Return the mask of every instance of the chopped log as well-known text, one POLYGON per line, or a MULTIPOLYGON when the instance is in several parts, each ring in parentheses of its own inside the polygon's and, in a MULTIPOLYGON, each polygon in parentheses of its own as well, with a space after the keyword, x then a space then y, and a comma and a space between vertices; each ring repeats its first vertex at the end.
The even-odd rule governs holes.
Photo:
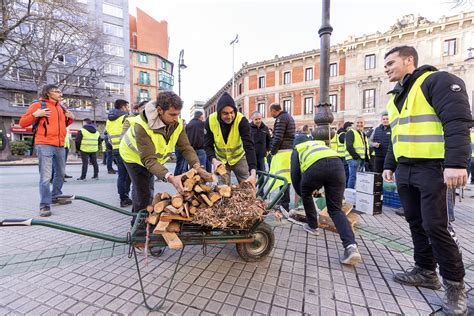
POLYGON ((148 213, 152 213, 154 210, 154 209, 153 205, 147 205, 146 209, 148 213))
POLYGON ((159 219, 159 215, 155 213, 151 214, 151 215, 147 217, 147 222, 152 225, 156 225, 159 219))
POLYGON ((200 194, 200 196, 207 205, 212 206, 213 206, 214 203, 204 194, 200 194))
POLYGON ((183 206, 182 206, 179 208, 177 208, 171 205, 168 205, 165 209, 165 211, 167 211, 173 214, 178 214, 183 210, 183 206))
POLYGON ((161 200, 166 200, 171 198, 170 194, 166 192, 163 192, 161 195, 161 200))
POLYGON ((209 186, 204 184, 200 184, 201 189, 205 192, 207 193, 212 192, 212 187, 209 186))
POLYGON ((221 176, 226 174, 227 172, 227 170, 224 164, 220 164, 216 169, 215 172, 216 174, 221 176))
POLYGON ((190 202, 194 196, 193 192, 192 191, 190 192, 185 192, 182 194, 184 201, 186 201, 190 202))
POLYGON ((194 198, 191 202, 192 206, 197 207, 202 203, 199 201, 200 200, 195 199, 194 198))
POLYGON ((189 208, 189 207, 188 203, 184 203, 183 207, 184 206, 185 215, 186 217, 190 217, 189 208))
POLYGON ((166 232, 172 232, 176 233, 180 231, 180 223, 177 221, 172 221, 168 226, 166 229, 166 232))
POLYGON ((154 197, 152 203, 153 206, 157 203, 161 201, 161 193, 157 193, 154 197))
POLYGON ((191 179, 186 179, 183 183, 183 187, 185 192, 189 192, 192 191, 195 183, 194 179, 190 178, 191 179))
POLYGON ((154 211, 159 214, 160 213, 169 205, 171 201, 169 200, 163 200, 154 205, 154 211))
POLYGON ((171 203, 175 208, 179 208, 183 206, 183 198, 180 194, 176 194, 172 196, 171 203))
POLYGON ((215 192, 211 192, 207 195, 209 199, 212 203, 214 203, 220 200, 222 197, 219 193, 215 192))
POLYGON ((217 188, 217 192, 223 197, 231 197, 231 187, 227 185, 218 185, 217 188))
POLYGON ((196 175, 196 170, 193 168, 190 169, 190 170, 183 174, 183 177, 182 177, 184 180, 191 179, 196 175))
POLYGON ((193 215, 196 213, 197 209, 197 207, 193 205, 192 204, 189 208, 189 212, 192 216, 193 215))
POLYGON ((193 192, 200 193, 204 192, 204 191, 201 187, 200 185, 195 185, 193 190, 195 191, 193 192))
POLYGON ((188 218, 173 214, 167 214, 163 213, 160 218, 160 221, 167 221, 172 222, 170 221, 174 220, 191 221, 192 219, 193 218, 188 218))
POLYGON ((161 234, 165 240, 167 244, 170 249, 179 249, 183 248, 183 244, 181 240, 179 238, 176 233, 172 232, 165 232, 161 234))
POLYGON ((193 177, 193 179, 196 183, 201 181, 201 176, 197 174, 193 177))
POLYGON ((164 221, 160 219, 160 220, 157 225, 153 231, 154 234, 159 234, 166 231, 166 229, 171 222, 172 221, 164 221))

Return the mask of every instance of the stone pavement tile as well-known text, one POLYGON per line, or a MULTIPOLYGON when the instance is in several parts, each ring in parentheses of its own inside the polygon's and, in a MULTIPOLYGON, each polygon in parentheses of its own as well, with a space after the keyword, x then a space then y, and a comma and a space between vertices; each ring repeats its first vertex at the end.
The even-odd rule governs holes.
POLYGON ((240 295, 239 296, 243 295, 246 290, 246 288, 244 287, 238 286, 236 285, 232 287, 231 292, 232 293, 236 295, 240 295))
POLYGON ((46 304, 52 307, 56 307, 58 305, 62 302, 66 300, 67 298, 66 296, 56 293, 54 293, 56 294, 45 302, 46 304))
POLYGON ((253 309, 255 305, 255 301, 251 299, 246 298, 242 298, 241 303, 240 301, 239 307, 251 310, 253 310, 253 309))
MULTIPOLYGON (((46 305, 38 305, 35 309, 31 310, 29 314, 32 315, 40 315, 44 314, 50 310, 50 307, 46 305)), ((4 312, 0 307, 0 315, 5 315, 8 313, 4 312)), ((70 312, 73 313, 75 312, 70 312)))
POLYGON ((81 314, 84 315, 94 315, 100 311, 101 309, 100 307, 92 305, 89 305, 88 307, 83 310, 82 310, 81 314))
POLYGON ((368 316, 370 315, 368 309, 365 307, 354 305, 352 305, 353 313, 353 315, 362 316, 368 316))
POLYGON ((125 302, 125 304, 124 304, 120 307, 120 311, 119 312, 124 314, 127 315, 131 315, 134 310, 138 307, 138 305, 131 302, 125 302))
POLYGON ((335 293, 334 291, 335 300, 343 302, 350 302, 349 295, 348 293, 344 292, 340 292, 336 291, 335 293))
POLYGON ((301 311, 303 307, 303 301, 296 300, 292 299, 289 299, 287 307, 290 309, 297 311, 301 311))
POLYGON ((267 315, 270 309, 270 304, 269 304, 262 302, 257 302, 254 308, 254 311, 262 314, 267 315))
POLYGON ((182 315, 187 308, 187 306, 179 303, 175 303, 168 312, 169 314, 176 315, 182 315))
POLYGON ((233 315, 237 309, 238 308, 232 305, 227 304, 223 304, 218 314, 221 315, 233 315))
POLYGON ((262 292, 261 291, 258 297, 258 300, 265 303, 271 303, 273 298, 273 295, 268 293, 262 292))
POLYGON ((88 290, 89 294, 82 299, 85 302, 89 303, 93 303, 95 302, 105 294, 91 290, 88 290))
POLYGON ((255 299, 259 295, 259 291, 252 289, 247 288, 244 293, 244 297, 251 298, 251 299, 255 299))
POLYGON ((67 312, 75 315, 80 313, 83 310, 89 306, 89 305, 83 302, 77 302, 76 304, 70 307, 67 311, 67 312))
POLYGON ((238 308, 234 315, 237 316, 246 316, 253 315, 252 311, 246 309, 240 308, 238 308))
POLYGON ((376 309, 371 309, 373 308, 369 309, 370 315, 373 316, 384 316, 388 314, 384 311, 376 309))
POLYGON ((207 304, 209 300, 201 297, 196 297, 192 303, 191 306, 195 307, 201 310, 205 310, 204 309, 207 304))
POLYGON ((225 299, 230 291, 230 288, 229 290, 224 292, 225 291, 219 291, 219 290, 215 292, 212 298, 214 300, 220 302, 224 302, 225 300, 225 299))
POLYGON ((210 299, 214 294, 215 290, 207 288, 202 288, 201 293, 200 291, 199 296, 200 296, 204 298, 210 299))
POLYGON ((77 303, 78 302, 74 299, 68 297, 60 303, 55 306, 56 309, 63 310, 65 311, 69 309, 69 308, 77 303))
POLYGON ((269 315, 280 316, 285 316, 286 314, 286 309, 280 307, 274 306, 272 306, 269 315))
POLYGON ((233 287, 233 285, 228 283, 221 283, 218 288, 221 291, 227 292, 231 291, 231 290, 233 287))
POLYGON ((228 294, 228 295, 225 300, 226 303, 234 306, 238 306, 241 299, 241 296, 236 295, 232 294, 228 294))
POLYGON ((216 313, 216 315, 221 308, 223 304, 221 302, 213 301, 215 300, 210 300, 207 305, 206 304, 205 310, 212 313, 216 313))
POLYGON ((27 300, 26 303, 16 308, 16 311, 20 312, 22 314, 27 314, 27 313, 41 305, 42 304, 36 301, 27 300))
POLYGON ((188 316, 196 316, 200 315, 201 311, 198 309, 191 307, 189 308, 187 308, 185 312, 181 315, 188 316))
POLYGON ((335 316, 336 315, 336 311, 333 309, 328 308, 324 307, 321 307, 320 311, 320 315, 329 316, 333 316, 333 315, 335 316))

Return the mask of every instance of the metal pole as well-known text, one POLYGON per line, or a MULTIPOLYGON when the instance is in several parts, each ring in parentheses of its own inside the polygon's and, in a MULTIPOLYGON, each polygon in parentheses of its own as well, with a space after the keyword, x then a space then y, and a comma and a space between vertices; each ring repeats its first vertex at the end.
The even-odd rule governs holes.
POLYGON ((181 96, 181 80, 180 69, 182 68, 178 67, 178 95, 181 96))
POLYGON ((316 108, 314 119, 316 126, 313 132, 313 135, 316 140, 330 141, 332 137, 330 126, 334 119, 331 109, 331 105, 329 102, 329 67, 330 45, 330 37, 333 30, 330 24, 330 0, 323 0, 322 5, 322 25, 318 32, 320 37, 320 101, 316 108))
POLYGON ((231 94, 232 92, 232 97, 235 98, 235 93, 234 82, 235 78, 234 63, 234 54, 235 44, 238 43, 238 34, 237 34, 234 40, 231 41, 230 45, 232 45, 232 87, 231 94))

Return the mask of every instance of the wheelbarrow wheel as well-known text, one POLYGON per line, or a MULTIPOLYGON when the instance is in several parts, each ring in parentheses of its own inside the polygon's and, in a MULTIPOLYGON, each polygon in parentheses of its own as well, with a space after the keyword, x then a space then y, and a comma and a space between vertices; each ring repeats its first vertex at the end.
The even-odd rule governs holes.
POLYGON ((236 248, 239 255, 244 261, 251 262, 259 261, 263 259, 270 253, 274 246, 275 240, 274 232, 270 226, 266 223, 261 223, 256 229, 254 234, 255 238, 254 242, 248 243, 240 243, 236 244, 236 248))

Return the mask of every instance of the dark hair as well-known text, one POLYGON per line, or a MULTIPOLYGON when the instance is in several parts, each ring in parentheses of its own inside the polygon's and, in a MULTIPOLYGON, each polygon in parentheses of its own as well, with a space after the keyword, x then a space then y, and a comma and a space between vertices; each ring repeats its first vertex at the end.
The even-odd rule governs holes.
POLYGON ((171 107, 177 110, 181 110, 183 106, 183 102, 180 97, 173 92, 171 91, 163 91, 158 94, 156 102, 156 107, 160 107, 162 110, 166 111, 170 109, 171 107))
POLYGON ((352 126, 353 124, 353 122, 347 121, 349 122, 345 122, 343 126, 343 129, 346 129, 352 126))
POLYGON ((87 124, 92 124, 92 120, 89 118, 85 118, 83 121, 87 124))
POLYGON ((195 119, 199 119, 203 114, 203 112, 201 111, 195 111, 194 116, 195 119))
POLYGON ((149 101, 150 100, 142 100, 141 102, 136 105, 136 107, 134 107, 134 109, 139 110, 145 106, 149 101))
POLYGON ((117 99, 114 104, 114 108, 118 110, 119 110, 123 107, 128 105, 129 103, 128 101, 121 99, 117 99))
POLYGON ((282 109, 279 103, 274 103, 270 105, 270 110, 281 111, 282 109))
POLYGON ((402 46, 398 46, 393 48, 385 54, 384 58, 386 58, 390 55, 396 52, 398 52, 399 56, 404 57, 408 57, 412 56, 414 59, 414 66, 418 68, 418 54, 415 48, 411 46, 407 46, 406 45, 402 46))
POLYGON ((302 128, 303 133, 304 132, 308 132, 309 130, 309 126, 308 125, 304 125, 302 128))
POLYGON ((56 85, 52 84, 47 84, 43 86, 41 90, 40 97, 45 99, 49 99, 48 93, 52 90, 54 89, 58 89, 60 88, 56 85))

